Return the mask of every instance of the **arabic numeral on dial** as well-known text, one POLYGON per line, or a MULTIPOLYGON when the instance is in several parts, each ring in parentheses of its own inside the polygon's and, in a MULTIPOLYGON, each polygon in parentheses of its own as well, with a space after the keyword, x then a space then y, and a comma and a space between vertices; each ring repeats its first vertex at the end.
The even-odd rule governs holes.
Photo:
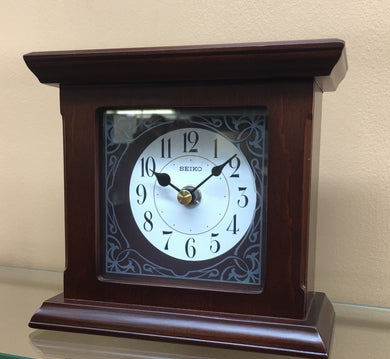
POLYGON ((171 236, 173 232, 171 231, 164 231, 162 232, 163 236, 168 236, 164 249, 164 250, 168 250, 169 248, 169 242, 171 238, 171 236))
POLYGON ((186 132, 183 134, 184 138, 184 152, 198 152, 198 149, 194 147, 197 145, 197 144, 199 140, 199 134, 195 131, 189 131, 191 132, 186 132))
POLYGON ((233 233, 234 234, 238 234, 236 233, 240 230, 237 227, 237 218, 236 213, 233 217, 233 218, 226 230, 233 233))
POLYGON ((171 158, 171 140, 170 138, 166 140, 164 137, 162 140, 161 138, 161 158, 171 158))
POLYGON ((141 160, 141 177, 144 177, 145 175, 149 177, 152 177, 154 173, 156 168, 156 164, 154 158, 150 156, 145 159, 144 156, 141 160))
POLYGON ((220 250, 221 246, 219 242, 215 239, 213 239, 219 235, 219 233, 212 233, 211 235, 210 250, 212 253, 216 253, 220 250))
POLYGON ((139 198, 137 199, 137 203, 141 205, 145 202, 147 196, 147 192, 145 186, 141 184, 139 184, 136 188, 136 193, 139 198))
POLYGON ((241 164, 241 162, 240 160, 237 156, 233 158, 229 161, 229 166, 233 169, 233 173, 229 176, 232 178, 238 178, 239 176, 239 174, 237 172, 241 164))
POLYGON ((240 208, 245 208, 248 204, 249 200, 247 196, 246 197, 245 192, 247 188, 248 187, 238 187, 238 189, 241 193, 241 197, 238 199, 237 204, 240 208))
POLYGON ((143 225, 144 230, 147 232, 149 232, 153 230, 153 224, 152 220, 153 216, 151 212, 150 211, 146 211, 144 214, 144 217, 145 221, 143 225))
POLYGON ((185 247, 185 251, 188 258, 194 258, 196 254, 196 250, 193 244, 195 244, 195 239, 192 237, 190 237, 186 242, 185 247))

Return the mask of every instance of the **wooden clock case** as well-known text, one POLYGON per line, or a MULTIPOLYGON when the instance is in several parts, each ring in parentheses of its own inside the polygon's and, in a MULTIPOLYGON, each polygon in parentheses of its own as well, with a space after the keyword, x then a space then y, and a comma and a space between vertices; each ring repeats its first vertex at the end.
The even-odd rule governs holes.
POLYGON ((334 91, 346 72, 347 67, 343 41, 331 39, 293 42, 154 48, 49 52, 30 53, 24 56, 27 65, 42 83, 59 84, 61 113, 63 118, 64 142, 66 246, 66 269, 64 273, 64 292, 46 301, 31 319, 30 327, 210 345, 315 358, 327 358, 333 327, 334 311, 325 294, 313 292, 316 208, 321 100, 323 91, 334 91), (264 106, 268 109, 269 127, 266 258, 263 292, 257 294, 184 288, 177 288, 161 285, 139 285, 105 280, 100 276, 99 261, 99 115, 104 108, 166 108, 172 106, 264 106))

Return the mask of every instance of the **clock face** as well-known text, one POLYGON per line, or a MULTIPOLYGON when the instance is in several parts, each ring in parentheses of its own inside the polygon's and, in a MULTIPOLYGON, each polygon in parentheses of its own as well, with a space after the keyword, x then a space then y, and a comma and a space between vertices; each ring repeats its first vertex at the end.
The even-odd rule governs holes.
POLYGON ((100 155, 101 171, 100 196, 101 220, 99 241, 101 276, 106 280, 117 280, 138 284, 174 286, 213 290, 258 292, 262 290, 265 258, 267 158, 267 109, 259 108, 191 108, 108 110, 103 113, 101 121, 101 148, 100 155))
POLYGON ((257 201, 255 179, 251 168, 244 154, 228 139, 213 131, 195 127, 187 127, 168 132, 158 137, 147 146, 139 157, 132 171, 129 189, 129 198, 132 214, 139 229, 147 240, 162 253, 181 260, 190 261, 201 261, 217 257, 225 253, 236 245, 246 233, 253 220, 257 201))

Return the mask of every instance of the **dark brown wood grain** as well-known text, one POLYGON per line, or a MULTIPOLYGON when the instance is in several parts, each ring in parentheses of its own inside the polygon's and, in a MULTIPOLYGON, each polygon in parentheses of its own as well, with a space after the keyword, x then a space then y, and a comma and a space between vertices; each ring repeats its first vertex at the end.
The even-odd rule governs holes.
POLYGON ((331 341, 331 335, 334 319, 334 312, 331 304, 323 293, 315 293, 310 299, 310 305, 308 314, 303 320, 293 320, 256 316, 228 315, 221 313, 186 311, 181 310, 173 311, 168 311, 163 308, 157 308, 152 311, 150 307, 111 305, 107 303, 80 300, 76 301, 64 299, 62 294, 52 298, 44 303, 40 311, 33 316, 30 323, 30 327, 107 335, 193 344, 204 344, 231 349, 238 349, 250 351, 258 351, 276 354, 283 354, 309 358, 327 358, 331 341))
POLYGON ((230 84, 209 84, 206 88, 193 84, 171 85, 140 85, 132 87, 98 86, 61 86, 61 112, 64 118, 65 158, 65 205, 67 236, 67 267, 64 280, 65 297, 118 302, 156 306, 190 308, 296 318, 301 318, 306 314, 307 280, 301 269, 307 267, 308 249, 308 223, 302 219, 308 217, 310 182, 311 127, 313 102, 313 84, 311 79, 298 81, 230 84), (125 104, 131 108, 156 106, 162 108, 174 104, 178 106, 267 106, 269 113, 269 147, 268 192, 265 289, 260 295, 204 291, 155 286, 133 285, 100 280, 98 276, 99 196, 98 126, 97 109, 104 107, 120 107, 125 104), (247 305, 240 305, 244 299, 247 305))
POLYGON ((334 89, 345 75, 346 67, 343 42, 338 40, 281 43, 147 49, 103 50, 68 52, 33 53, 25 56, 26 62, 42 82, 60 83, 60 102, 64 131, 66 262, 63 296, 47 301, 33 317, 30 325, 34 327, 214 345, 326 359, 332 332, 334 313, 331 305, 324 294, 312 294, 314 278, 315 218, 315 204, 318 167, 318 137, 322 89, 334 89), (265 106, 268 111, 268 165, 266 259, 263 291, 259 293, 246 293, 230 291, 218 286, 214 290, 167 285, 162 278, 160 283, 134 283, 103 279, 100 274, 100 218, 99 115, 104 108, 160 108, 199 107, 265 106))
POLYGON ((324 91, 331 91, 336 89, 339 82, 343 79, 347 67, 345 57, 343 40, 335 39, 322 40, 293 41, 285 42, 235 44, 125 49, 71 51, 38 52, 26 54, 24 58, 28 66, 42 83, 69 84, 116 84, 148 82, 202 81, 256 79, 315 77, 324 91))

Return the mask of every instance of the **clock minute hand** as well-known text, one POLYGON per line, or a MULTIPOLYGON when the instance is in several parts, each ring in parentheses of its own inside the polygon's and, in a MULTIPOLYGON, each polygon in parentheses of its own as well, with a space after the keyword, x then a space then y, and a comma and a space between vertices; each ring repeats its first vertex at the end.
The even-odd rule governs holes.
POLYGON ((195 187, 191 192, 193 192, 196 190, 212 177, 215 176, 219 176, 222 172, 223 168, 234 158, 238 155, 236 154, 235 154, 223 163, 221 165, 215 166, 211 169, 211 174, 195 187))
POLYGON ((153 173, 156 177, 159 184, 164 187, 168 186, 168 185, 175 189, 176 191, 180 192, 180 189, 171 183, 171 179, 169 175, 166 173, 159 173, 154 171, 153 173))

